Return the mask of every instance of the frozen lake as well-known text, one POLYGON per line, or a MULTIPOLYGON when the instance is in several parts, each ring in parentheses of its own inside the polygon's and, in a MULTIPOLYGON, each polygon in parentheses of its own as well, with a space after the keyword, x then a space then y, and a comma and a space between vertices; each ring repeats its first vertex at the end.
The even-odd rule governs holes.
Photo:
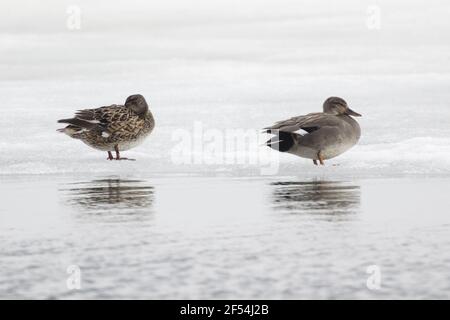
POLYGON ((372 1, 346 1, 345 5, 329 1, 230 1, 168 1, 163 4, 124 1, 114 5, 79 1, 75 10, 56 0, 40 4, 10 0, 0 3, 0 227, 0 298, 450 298, 448 191, 450 177, 450 45, 448 41, 450 5, 443 1, 378 1, 379 23, 374 25, 372 1), (319 168, 307 160, 276 153, 261 145, 265 138, 258 129, 292 116, 320 111, 323 100, 332 95, 342 96, 361 115, 362 138, 356 147, 319 168), (128 95, 138 93, 146 96, 157 123, 154 132, 141 146, 122 154, 136 162, 107 162, 104 154, 56 132, 58 119, 69 117, 78 109, 123 103, 128 95), (77 265, 82 273, 81 290, 67 289, 67 266, 77 265), (375 265, 381 269, 381 290, 367 288, 367 267, 375 265), (68 17, 79 9, 80 28, 68 28, 68 17))

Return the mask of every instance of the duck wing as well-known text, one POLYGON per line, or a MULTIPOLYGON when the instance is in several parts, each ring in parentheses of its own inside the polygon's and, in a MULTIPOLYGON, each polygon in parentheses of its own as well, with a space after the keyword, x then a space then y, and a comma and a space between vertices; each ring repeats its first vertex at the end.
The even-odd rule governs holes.
POLYGON ((67 123, 73 126, 95 132, 101 135, 104 132, 112 133, 117 130, 132 116, 128 107, 117 105, 112 105, 93 109, 86 109, 77 111, 74 117, 69 119, 62 119, 57 122, 60 123, 67 123))
POLYGON ((264 128, 264 131, 268 133, 272 133, 272 131, 295 132, 301 129, 309 133, 316 131, 323 127, 334 127, 339 126, 339 122, 336 116, 328 114, 322 113, 311 113, 306 115, 301 116, 293 117, 289 119, 276 122, 275 124, 269 127, 264 128))

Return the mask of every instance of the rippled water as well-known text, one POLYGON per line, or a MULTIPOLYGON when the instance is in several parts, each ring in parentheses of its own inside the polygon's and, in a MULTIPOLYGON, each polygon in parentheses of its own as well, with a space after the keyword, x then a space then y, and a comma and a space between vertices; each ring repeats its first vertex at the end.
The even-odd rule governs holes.
POLYGON ((100 178, 56 176, 38 179, 27 177, 3 180, 1 185, 0 224, 1 251, 0 258, 0 298, 207 298, 284 298, 449 298, 450 280, 448 251, 450 224, 447 208, 450 204, 445 189, 449 182, 445 179, 377 179, 353 181, 291 177, 266 179, 259 178, 151 177, 104 177, 100 178), (70 290, 67 286, 67 267, 77 265, 81 271, 81 290, 70 290), (381 272, 381 289, 369 290, 366 283, 371 274, 366 273, 370 265, 377 265, 381 272))

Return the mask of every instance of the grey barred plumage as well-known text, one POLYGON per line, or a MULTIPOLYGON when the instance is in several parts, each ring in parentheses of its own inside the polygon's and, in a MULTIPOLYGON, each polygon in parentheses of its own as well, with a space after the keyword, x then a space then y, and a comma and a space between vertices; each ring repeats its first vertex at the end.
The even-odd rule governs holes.
POLYGON ((154 118, 148 107, 147 103, 142 95, 133 95, 128 97, 124 105, 113 105, 92 109, 86 109, 77 111, 74 118, 58 120, 58 123, 68 123, 67 127, 57 130, 66 134, 75 139, 79 139, 88 145, 96 149, 108 152, 108 159, 112 161, 112 151, 116 152, 116 160, 127 159, 120 157, 120 151, 128 150, 140 144, 152 131, 155 125, 154 118))
POLYGON ((344 99, 337 97, 330 97, 323 103, 323 113, 312 113, 277 122, 272 126, 265 128, 263 131, 276 135, 265 143, 270 147, 281 152, 287 152, 302 157, 312 159, 317 166, 317 159, 323 166, 324 160, 333 158, 348 150, 358 142, 361 133, 359 125, 351 116, 362 116, 349 108, 344 99), (299 130, 303 130, 307 132, 306 134, 299 134, 294 132, 299 130))

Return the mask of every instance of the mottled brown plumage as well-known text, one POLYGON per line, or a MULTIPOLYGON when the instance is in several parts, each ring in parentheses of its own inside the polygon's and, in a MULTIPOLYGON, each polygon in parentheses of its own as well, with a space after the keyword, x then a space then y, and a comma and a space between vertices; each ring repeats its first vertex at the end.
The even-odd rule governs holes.
POLYGON ((120 157, 120 151, 128 150, 140 144, 152 131, 155 124, 154 119, 143 96, 141 95, 133 95, 128 97, 124 105, 114 105, 102 107, 94 109, 87 109, 76 112, 75 117, 70 119, 64 119, 57 121, 60 123, 66 123, 70 125, 57 131, 65 133, 71 137, 82 141, 88 145, 98 150, 107 151, 109 160, 113 159, 111 152, 116 151, 116 160, 125 159, 120 157))

